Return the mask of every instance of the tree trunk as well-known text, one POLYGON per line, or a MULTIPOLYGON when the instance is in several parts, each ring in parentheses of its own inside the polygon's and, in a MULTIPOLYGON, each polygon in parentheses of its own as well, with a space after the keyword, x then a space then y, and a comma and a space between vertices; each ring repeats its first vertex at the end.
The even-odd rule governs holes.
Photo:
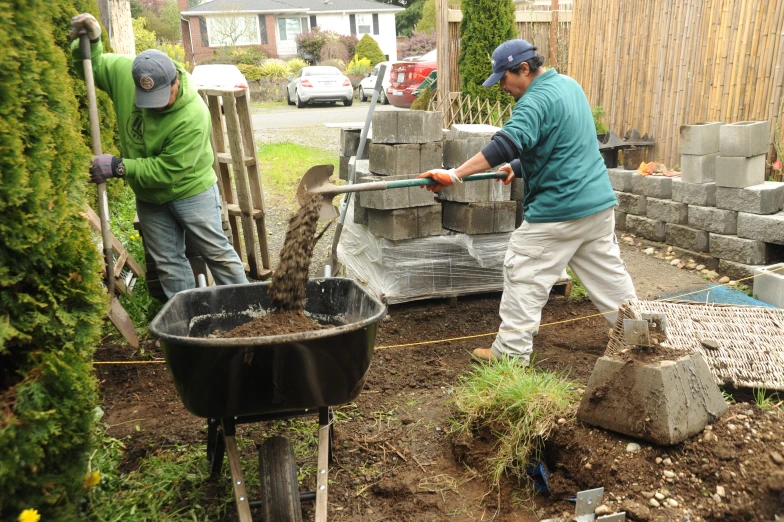
POLYGON ((119 54, 135 55, 135 45, 131 19, 130 4, 129 0, 98 0, 99 7, 101 14, 101 22, 108 34, 111 45, 114 53, 119 54))

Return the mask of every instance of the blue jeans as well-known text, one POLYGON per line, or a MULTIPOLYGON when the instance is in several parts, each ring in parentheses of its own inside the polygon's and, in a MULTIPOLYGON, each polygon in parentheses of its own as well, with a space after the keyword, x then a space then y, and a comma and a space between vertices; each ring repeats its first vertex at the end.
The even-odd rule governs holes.
POLYGON ((240 259, 224 234, 221 223, 220 196, 216 183, 203 192, 191 197, 162 204, 149 203, 137 199, 136 208, 142 231, 146 250, 155 262, 163 290, 168 298, 181 291, 195 287, 194 275, 185 253, 185 235, 188 234, 189 245, 196 249, 204 259, 217 284, 242 284, 248 282, 240 259))

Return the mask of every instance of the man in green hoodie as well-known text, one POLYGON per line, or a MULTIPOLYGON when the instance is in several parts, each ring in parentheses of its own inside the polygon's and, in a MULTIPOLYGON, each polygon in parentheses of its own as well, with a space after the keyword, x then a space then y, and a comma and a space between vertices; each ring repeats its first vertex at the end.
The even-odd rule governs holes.
POLYGON ((170 298, 177 292, 194 287, 194 277, 185 253, 185 233, 207 264, 217 284, 239 284, 248 283, 240 258, 228 242, 221 225, 221 201, 213 168, 213 155, 210 143, 211 120, 208 109, 198 94, 187 71, 162 52, 155 50, 144 51, 135 58, 103 53, 100 25, 92 15, 85 13, 72 18, 72 61, 78 73, 83 75, 83 64, 78 39, 81 33, 90 37, 93 72, 96 85, 111 97, 117 117, 122 158, 106 154, 95 157, 90 170, 90 182, 101 183, 113 177, 126 179, 136 195, 137 211, 147 251, 155 261, 164 293, 170 298))

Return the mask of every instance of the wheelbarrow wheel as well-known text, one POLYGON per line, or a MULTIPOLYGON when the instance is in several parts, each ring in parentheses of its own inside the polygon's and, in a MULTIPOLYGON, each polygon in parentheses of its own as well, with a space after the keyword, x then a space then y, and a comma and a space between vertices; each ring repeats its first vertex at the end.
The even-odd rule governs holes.
POLYGON ((260 474, 262 507, 264 514, 263 521, 268 522, 302 522, 302 514, 299 489, 297 478, 297 468, 293 449, 288 439, 280 436, 275 436, 264 441, 259 448, 259 468, 260 474))

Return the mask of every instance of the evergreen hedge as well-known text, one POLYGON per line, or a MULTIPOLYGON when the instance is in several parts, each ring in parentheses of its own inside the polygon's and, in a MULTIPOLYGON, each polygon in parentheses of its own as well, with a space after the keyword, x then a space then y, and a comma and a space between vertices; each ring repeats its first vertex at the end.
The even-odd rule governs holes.
POLYGON ((463 18, 461 24, 461 53, 458 61, 461 79, 461 91, 494 102, 499 100, 504 104, 511 103, 513 99, 496 85, 488 89, 481 85, 492 72, 491 56, 496 47, 505 41, 517 38, 515 23, 515 8, 513 0, 462 0, 463 18))
POLYGON ((0 168, 0 377, 0 520, 16 520, 23 509, 37 509, 47 522, 80 520, 75 502, 81 496, 95 426, 96 382, 90 365, 106 304, 105 294, 100 285, 101 258, 86 220, 78 215, 83 210, 90 153, 80 133, 83 126, 74 89, 80 87, 69 75, 63 48, 71 17, 89 6, 95 15, 99 14, 94 0, 21 0, 0 0, 0 49, 0 168))
POLYGON ((360 58, 366 58, 370 60, 372 68, 380 62, 386 61, 386 57, 373 37, 366 33, 358 42, 355 53, 360 58))

